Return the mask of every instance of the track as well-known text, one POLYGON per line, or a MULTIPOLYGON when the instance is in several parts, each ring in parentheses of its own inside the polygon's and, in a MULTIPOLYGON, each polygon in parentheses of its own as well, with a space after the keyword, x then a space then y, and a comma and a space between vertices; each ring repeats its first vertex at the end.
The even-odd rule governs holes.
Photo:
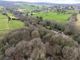
POLYGON ((76 28, 80 31, 80 14, 77 14, 77 21, 75 23, 76 28))

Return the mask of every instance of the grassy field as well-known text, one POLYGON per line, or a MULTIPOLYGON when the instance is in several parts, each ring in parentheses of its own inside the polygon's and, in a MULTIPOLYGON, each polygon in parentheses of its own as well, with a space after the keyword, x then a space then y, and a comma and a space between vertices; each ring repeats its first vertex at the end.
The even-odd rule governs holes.
POLYGON ((44 12, 38 12, 40 13, 35 13, 34 16, 39 16, 43 17, 44 20, 53 20, 61 23, 65 23, 69 20, 67 19, 72 15, 70 14, 58 14, 55 12, 46 12, 48 13, 44 12))
POLYGON ((8 21, 7 17, 1 14, 0 15, 0 36, 9 31, 10 30, 16 29, 24 27, 24 23, 20 21, 16 20, 12 21, 14 20, 12 20, 8 22, 8 21))

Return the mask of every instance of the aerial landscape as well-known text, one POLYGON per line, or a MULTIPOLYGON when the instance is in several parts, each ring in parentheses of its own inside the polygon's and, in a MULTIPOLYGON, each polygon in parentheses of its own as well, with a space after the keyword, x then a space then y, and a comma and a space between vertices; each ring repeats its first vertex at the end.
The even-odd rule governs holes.
POLYGON ((80 60, 80 27, 80 0, 0 0, 0 60, 80 60))

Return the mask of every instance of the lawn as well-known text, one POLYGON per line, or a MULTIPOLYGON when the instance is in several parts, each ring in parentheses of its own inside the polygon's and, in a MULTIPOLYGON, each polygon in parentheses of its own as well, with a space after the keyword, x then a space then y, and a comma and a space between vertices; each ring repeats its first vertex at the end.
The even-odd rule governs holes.
POLYGON ((8 22, 8 21, 7 17, 1 14, 0 15, 0 36, 4 34, 6 32, 10 30, 16 29, 24 27, 24 23, 20 21, 16 20, 12 20, 8 22))
POLYGON ((44 12, 38 12, 40 13, 35 13, 34 16, 39 16, 43 17, 44 20, 54 20, 58 22, 63 23, 67 22, 69 17, 72 15, 70 14, 58 14, 55 12, 46 12, 48 13, 44 12))

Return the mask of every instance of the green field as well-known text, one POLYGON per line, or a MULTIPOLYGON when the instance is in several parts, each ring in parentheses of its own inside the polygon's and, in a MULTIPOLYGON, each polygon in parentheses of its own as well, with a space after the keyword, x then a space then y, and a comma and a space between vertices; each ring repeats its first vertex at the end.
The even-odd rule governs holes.
POLYGON ((12 20, 8 22, 8 21, 7 17, 1 14, 0 15, 0 36, 4 34, 6 32, 10 30, 16 29, 24 27, 24 23, 20 21, 16 20, 12 20))
POLYGON ((43 17, 44 20, 53 20, 61 23, 65 23, 69 20, 67 19, 72 15, 70 14, 58 14, 55 12, 46 12, 48 13, 44 12, 38 12, 40 13, 35 13, 34 16, 39 16, 43 17))

